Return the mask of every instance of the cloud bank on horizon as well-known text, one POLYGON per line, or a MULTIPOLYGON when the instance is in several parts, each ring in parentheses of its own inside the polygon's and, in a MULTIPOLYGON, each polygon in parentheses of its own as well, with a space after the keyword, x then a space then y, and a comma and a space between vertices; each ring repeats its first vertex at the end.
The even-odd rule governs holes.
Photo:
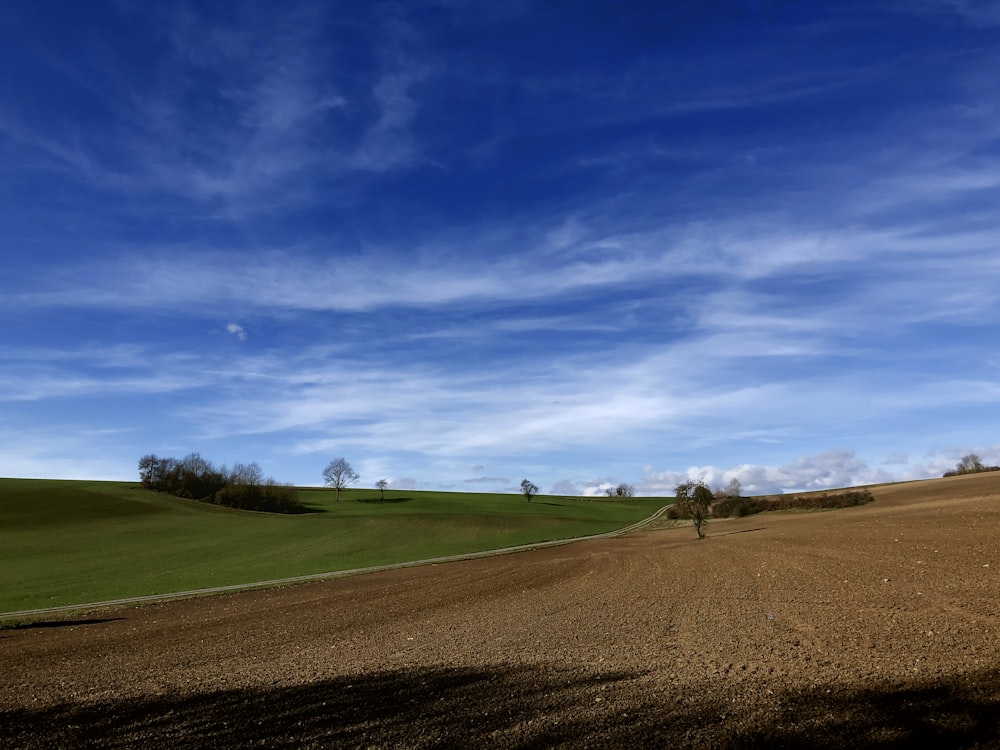
POLYGON ((0 91, 0 425, 0 476, 131 479, 140 455, 201 453, 216 462, 257 461, 279 480, 314 485, 331 457, 347 456, 369 487, 384 476, 395 487, 511 491, 525 475, 546 491, 592 495, 625 480, 644 494, 667 494, 689 477, 720 485, 735 477, 752 493, 813 489, 940 475, 970 450, 1000 464, 996 417, 1000 403, 1000 213, 1000 18, 993 4, 948 1, 803 4, 592 3, 584 10, 531 2, 500 4, 442 0, 436 3, 163 3, 36 4, 11 9, 0 33, 0 64, 19 72, 0 91))

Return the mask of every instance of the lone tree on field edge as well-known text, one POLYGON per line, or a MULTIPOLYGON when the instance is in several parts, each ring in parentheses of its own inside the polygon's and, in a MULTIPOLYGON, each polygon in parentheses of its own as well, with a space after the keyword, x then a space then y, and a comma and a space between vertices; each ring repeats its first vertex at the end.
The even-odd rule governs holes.
POLYGON ((359 479, 359 475, 355 472, 350 464, 346 459, 341 457, 331 461, 323 471, 323 475, 326 485, 335 489, 336 493, 336 500, 339 501, 340 491, 355 481, 359 479))
POLYGON ((527 479, 523 479, 520 485, 522 493, 524 496, 527 502, 531 502, 533 496, 537 494, 538 490, 538 487, 527 479))
POLYGON ((695 482, 688 481, 678 485, 675 489, 676 501, 685 515, 692 519, 699 539, 705 538, 701 528, 707 523, 711 505, 714 499, 712 491, 703 481, 695 482))
POLYGON ((380 499, 384 499, 384 491, 388 486, 389 482, 385 479, 380 479, 375 483, 375 487, 379 490, 380 494, 380 499))

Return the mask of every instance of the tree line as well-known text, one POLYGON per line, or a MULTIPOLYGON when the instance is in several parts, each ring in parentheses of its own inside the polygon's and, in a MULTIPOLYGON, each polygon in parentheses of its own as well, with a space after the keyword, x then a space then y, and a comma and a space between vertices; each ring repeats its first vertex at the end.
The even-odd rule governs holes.
POLYGON ((968 454, 961 459, 954 470, 943 473, 943 477, 947 477, 986 472, 1000 471, 1000 466, 988 466, 983 463, 979 455, 975 454, 968 454))
POLYGON ((869 489, 797 495, 783 495, 756 497, 743 497, 740 482, 734 478, 726 488, 713 491, 703 482, 686 481, 675 488, 676 503, 666 512, 669 519, 689 519, 693 521, 699 539, 704 537, 703 528, 711 518, 739 517, 780 510, 805 509, 830 509, 852 507, 872 502, 875 498, 869 489))
POLYGON ((197 453, 191 453, 181 459, 161 457, 151 454, 143 456, 138 463, 140 480, 144 488, 180 497, 241 509, 277 513, 300 513, 308 510, 299 500, 297 491, 293 485, 280 483, 265 475, 257 462, 235 464, 229 468, 224 465, 217 467, 197 453))

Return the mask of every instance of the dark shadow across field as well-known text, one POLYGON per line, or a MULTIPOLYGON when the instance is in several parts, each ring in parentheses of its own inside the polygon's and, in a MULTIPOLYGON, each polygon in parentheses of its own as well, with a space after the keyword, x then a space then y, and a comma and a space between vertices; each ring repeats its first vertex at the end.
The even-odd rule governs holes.
POLYGON ((741 692, 724 680, 683 685, 664 691, 650 687, 639 672, 598 673, 555 667, 500 666, 484 669, 409 669, 318 681, 293 687, 217 692, 0 713, 0 748, 103 747, 206 748, 264 746, 268 747, 535 748, 751 747, 818 748, 1000 747, 1000 673, 994 670, 950 679, 865 688, 842 686, 768 695, 755 684, 741 692))
POLYGON ((356 501, 360 503, 371 504, 394 504, 408 502, 412 501, 412 498, 408 497, 390 497, 380 498, 376 497, 372 498, 368 497, 356 498, 356 501))
POLYGON ((21 630, 47 628, 76 627, 81 626, 94 625, 121 620, 126 618, 116 617, 110 618, 74 619, 41 621, 26 623, 16 623, 9 625, 0 624, 0 631, 5 630, 21 630))

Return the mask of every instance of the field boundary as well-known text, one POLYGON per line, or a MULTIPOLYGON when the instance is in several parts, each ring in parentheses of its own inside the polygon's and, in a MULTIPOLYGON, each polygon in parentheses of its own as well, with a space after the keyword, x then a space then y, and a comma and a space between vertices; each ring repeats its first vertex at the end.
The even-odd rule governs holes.
POLYGON ((9 612, 0 612, 0 621, 44 616, 56 614, 159 602, 219 594, 273 588, 309 582, 335 579, 403 568, 448 563, 515 553, 591 540, 610 538, 627 534, 640 529, 661 517, 672 504, 668 504, 660 508, 648 517, 623 528, 599 534, 526 544, 503 548, 419 560, 297 576, 271 580, 229 585, 177 592, 139 596, 119 599, 9 612))

